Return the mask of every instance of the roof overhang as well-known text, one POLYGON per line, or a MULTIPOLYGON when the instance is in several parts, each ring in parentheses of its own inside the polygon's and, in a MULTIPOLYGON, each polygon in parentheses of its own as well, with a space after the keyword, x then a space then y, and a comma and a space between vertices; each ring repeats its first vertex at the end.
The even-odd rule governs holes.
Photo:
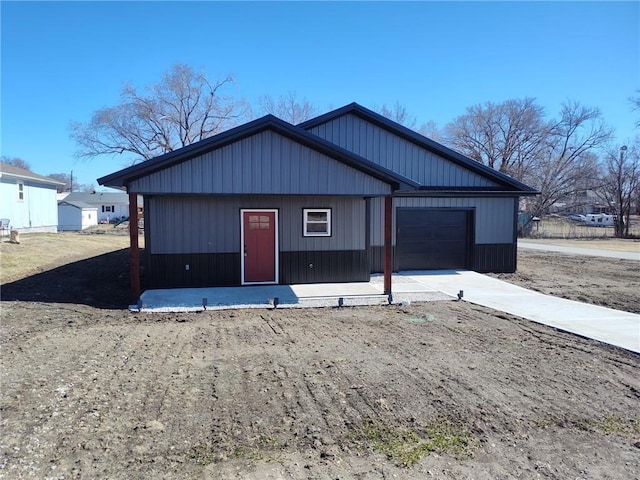
POLYGON ((48 184, 54 186, 61 186, 66 183, 40 176, 36 174, 31 175, 27 174, 7 172, 7 171, 0 170, 0 178, 6 178, 18 180, 27 180, 44 184, 48 184))

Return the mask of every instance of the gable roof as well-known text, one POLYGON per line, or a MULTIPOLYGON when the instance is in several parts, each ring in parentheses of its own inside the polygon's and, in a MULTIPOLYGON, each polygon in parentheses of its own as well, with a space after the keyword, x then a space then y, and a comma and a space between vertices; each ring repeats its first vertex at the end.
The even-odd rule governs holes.
POLYGON ((94 205, 90 205, 86 203, 78 201, 69 201, 65 199, 63 200, 59 200, 58 203, 59 206, 64 205, 69 205, 76 208, 81 209, 90 209, 97 210, 98 207, 94 205))
POLYGON ((97 179, 99 184, 112 187, 125 186, 133 180, 183 162, 264 131, 270 130, 279 134, 388 184, 394 189, 398 189, 402 186, 419 187, 418 183, 331 143, 304 130, 288 123, 272 115, 271 114, 190 145, 97 179))
POLYGON ((8 177, 17 179, 38 181, 36 182, 43 183, 53 185, 64 185, 64 183, 32 172, 31 171, 0 162, 0 177, 8 177))
MULTIPOLYGON (((508 188, 521 194, 530 195, 539 193, 537 190, 511 177, 470 158, 422 135, 354 102, 345 106, 299 124, 298 127, 308 130, 343 116, 351 114, 356 116, 435 154, 508 188)), ((418 189, 428 190, 432 187, 425 186, 418 189)))
POLYGON ((80 202, 91 205, 102 204, 128 204, 129 200, 128 194, 115 192, 70 192, 64 199, 64 200, 75 203, 80 202))

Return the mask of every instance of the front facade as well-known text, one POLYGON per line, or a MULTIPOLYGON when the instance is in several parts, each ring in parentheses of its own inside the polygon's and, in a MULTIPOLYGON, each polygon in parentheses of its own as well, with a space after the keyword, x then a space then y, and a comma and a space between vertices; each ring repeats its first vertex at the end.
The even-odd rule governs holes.
POLYGON ((72 192, 59 199, 76 203, 81 202, 97 209, 97 223, 114 223, 127 217, 129 213, 129 197, 126 193, 112 192, 72 192))
POLYGON ((269 115, 211 138, 99 179, 99 184, 126 188, 130 195, 143 195, 145 216, 145 286, 150 287, 202 286, 367 281, 371 273, 385 271, 385 260, 395 269, 471 268, 481 271, 513 271, 515 267, 515 220, 519 195, 533 194, 533 190, 360 107, 353 104, 296 127, 269 115))
POLYGON ((58 218, 58 213, 56 196, 57 188, 62 183, 24 169, 5 164, 0 164, 0 218, 9 220, 9 228, 23 233, 50 232, 57 232, 58 218))

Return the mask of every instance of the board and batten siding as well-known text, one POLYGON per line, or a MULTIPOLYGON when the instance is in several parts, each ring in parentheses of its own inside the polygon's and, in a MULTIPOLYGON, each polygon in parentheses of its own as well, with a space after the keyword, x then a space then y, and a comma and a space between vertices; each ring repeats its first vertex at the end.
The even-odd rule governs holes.
POLYGON ((342 251, 365 250, 365 202, 364 198, 316 196, 293 197, 287 196, 232 196, 226 197, 202 196, 153 196, 145 198, 145 221, 148 225, 149 236, 147 246, 148 254, 240 253, 240 209, 279 209, 279 252, 315 251, 342 251), (303 237, 303 208, 330 208, 332 213, 332 237, 303 237))
POLYGON ((390 194, 390 186, 386 183, 330 157, 272 131, 264 131, 204 154, 131 181, 128 187, 129 191, 141 194, 213 194, 226 195, 245 194, 268 195, 342 195, 369 196, 390 194))
POLYGON ((430 187, 462 187, 495 187, 496 183, 396 135, 353 114, 348 114, 309 129, 310 132, 382 166, 430 187))
MULTIPOLYGON (((475 244, 505 244, 514 242, 515 210, 517 203, 512 197, 394 197, 393 202, 394 209, 399 207, 457 209, 474 209, 474 232, 475 244)), ((384 229, 383 220, 384 198, 372 198, 370 207, 371 211, 370 232, 372 246, 384 246, 384 229)), ((395 244, 396 227, 394 214, 393 231, 393 243, 395 244)))

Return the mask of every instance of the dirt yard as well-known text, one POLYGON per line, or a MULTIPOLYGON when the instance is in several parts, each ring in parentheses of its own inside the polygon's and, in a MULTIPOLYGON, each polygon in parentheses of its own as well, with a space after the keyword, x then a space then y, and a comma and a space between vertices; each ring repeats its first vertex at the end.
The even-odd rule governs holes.
MULTIPOLYGON (((579 301, 640 314, 640 262, 619 259, 573 256, 523 249, 518 250, 518 271, 513 274, 493 274, 494 277, 547 294, 579 301)), ((596 245, 610 250, 623 249, 619 242, 610 242, 606 241, 554 242, 556 244, 592 248, 596 245)))
MULTIPOLYGON (((223 479, 462 479, 551 478, 640 479, 640 356, 463 302, 447 301, 404 306, 303 310, 246 310, 189 314, 131 314, 126 309, 127 251, 117 250, 89 258, 82 248, 84 236, 77 236, 73 255, 47 263, 50 269, 17 280, 8 267, 17 247, 2 244, 2 321, 0 325, 0 478, 223 479)), ((575 297, 585 288, 592 289, 587 298, 597 303, 608 297, 592 293, 627 271, 615 287, 618 308, 636 310, 639 272, 635 264, 595 258, 576 269, 576 258, 522 251, 519 272, 509 279, 540 289, 550 288, 543 269, 554 272, 554 294, 575 297)))

